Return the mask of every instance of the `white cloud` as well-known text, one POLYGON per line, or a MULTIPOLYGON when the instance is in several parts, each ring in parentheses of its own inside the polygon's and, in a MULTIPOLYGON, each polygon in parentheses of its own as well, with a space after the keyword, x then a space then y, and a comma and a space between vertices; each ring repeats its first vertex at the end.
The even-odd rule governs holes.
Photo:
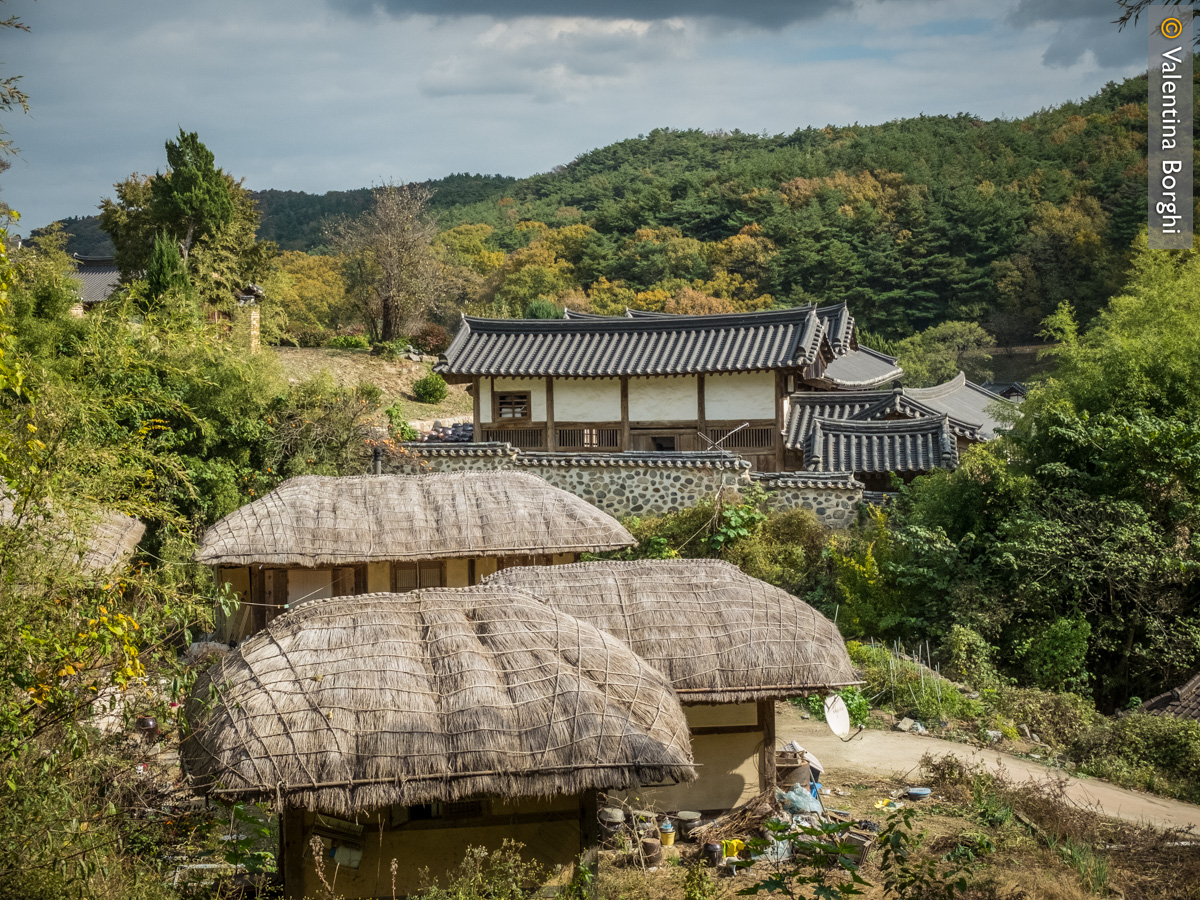
POLYGON ((597 16, 461 16, 340 12, 322 0, 273 0, 177 5, 145 0, 67 5, 14 0, 8 5, 34 28, 31 34, 9 34, 5 73, 23 74, 33 103, 30 117, 10 116, 3 123, 24 154, 0 180, 5 201, 26 213, 26 228, 66 215, 90 213, 112 184, 134 170, 153 171, 166 163, 162 143, 181 127, 199 132, 224 167, 254 187, 320 191, 364 186, 382 179, 419 180, 461 170, 529 175, 568 161, 584 151, 661 126, 787 132, 809 125, 877 122, 917 114, 1020 115, 1092 92, 1136 70, 1143 36, 1114 29, 1106 11, 1087 19, 1013 18, 1021 6, 987 0, 863 0, 770 29, 759 27, 763 5, 742 20, 622 16, 616 3, 597 16))

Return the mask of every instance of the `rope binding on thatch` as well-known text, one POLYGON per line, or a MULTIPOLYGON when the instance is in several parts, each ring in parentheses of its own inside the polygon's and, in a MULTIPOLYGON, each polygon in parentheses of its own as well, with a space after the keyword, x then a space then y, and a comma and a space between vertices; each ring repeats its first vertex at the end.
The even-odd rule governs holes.
POLYGON ((343 477, 307 476, 287 480, 272 492, 222 518, 203 535, 195 560, 212 565, 334 566, 368 562, 578 552, 599 552, 632 546, 636 541, 614 518, 572 494, 525 472, 496 471, 343 477))
POLYGON ((394 804, 409 805, 483 795, 507 797, 547 796, 696 778, 687 724, 676 696, 663 676, 617 640, 516 590, 498 586, 462 590, 432 589, 403 594, 374 594, 314 601, 282 615, 198 677, 186 706, 190 731, 181 743, 183 761, 197 791, 226 797, 259 798, 345 816, 394 804))
POLYGON ((559 611, 580 619, 616 637, 666 676, 688 703, 711 704, 783 699, 860 683, 837 627, 821 613, 789 593, 744 573, 734 565, 718 560, 677 559, 671 560, 603 561, 548 567, 519 567, 506 569, 484 579, 483 585, 526 590, 559 611))

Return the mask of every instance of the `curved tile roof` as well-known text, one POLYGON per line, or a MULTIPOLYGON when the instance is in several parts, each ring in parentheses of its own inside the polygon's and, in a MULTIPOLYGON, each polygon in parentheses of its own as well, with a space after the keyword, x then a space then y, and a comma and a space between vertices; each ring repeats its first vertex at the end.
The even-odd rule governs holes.
POLYGON ((821 320, 812 306, 763 312, 697 316, 674 316, 571 318, 552 320, 516 320, 467 317, 435 370, 454 381, 477 375, 521 377, 525 376, 602 377, 637 375, 671 375, 801 368, 833 357, 821 320))
POLYGON ((954 468, 958 465, 957 443, 951 431, 949 417, 907 420, 851 421, 816 417, 805 446, 805 467, 812 471, 868 473, 908 472, 928 472, 935 468, 954 468))

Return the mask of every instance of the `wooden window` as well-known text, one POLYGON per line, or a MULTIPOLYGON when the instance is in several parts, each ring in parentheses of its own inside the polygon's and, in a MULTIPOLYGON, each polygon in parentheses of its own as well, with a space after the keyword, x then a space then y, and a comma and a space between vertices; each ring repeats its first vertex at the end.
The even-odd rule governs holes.
POLYGON ((652 436, 653 448, 654 452, 675 452, 676 448, 676 440, 674 436, 652 436))
POLYGON ((620 450, 620 444, 621 428, 617 427, 570 427, 557 429, 558 449, 563 450, 620 450))
POLYGON ((543 449, 545 445, 546 430, 542 428, 506 428, 500 429, 482 428, 482 440, 486 442, 501 442, 508 443, 519 449, 543 449))
POLYGON ((528 421, 531 417, 531 397, 530 392, 497 392, 493 394, 494 400, 493 421, 518 420, 528 421))
POLYGON ((772 425, 761 427, 713 427, 708 429, 708 435, 711 441, 720 449, 729 450, 766 449, 773 449, 775 445, 775 429, 772 425))
POLYGON ((439 562, 401 563, 393 563, 392 570, 392 589, 396 592, 407 592, 420 588, 441 587, 445 584, 443 565, 439 562))

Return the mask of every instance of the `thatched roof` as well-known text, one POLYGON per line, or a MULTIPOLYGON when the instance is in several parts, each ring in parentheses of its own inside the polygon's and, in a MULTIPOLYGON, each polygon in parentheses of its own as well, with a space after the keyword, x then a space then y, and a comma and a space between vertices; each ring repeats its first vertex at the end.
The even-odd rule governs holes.
MULTIPOLYGON (((29 524, 33 538, 45 547, 47 555, 65 565, 77 565, 84 574, 101 574, 112 570, 128 561, 145 532, 145 525, 138 519, 110 509, 101 509, 89 516, 84 516, 82 522, 74 523, 59 510, 47 511, 41 507, 24 512, 23 519, 29 524)), ((16 520, 12 491, 4 480, 0 477, 0 524, 15 524, 16 520)))
POLYGON ((343 477, 306 476, 290 479, 270 493, 224 517, 204 534, 195 558, 201 563, 226 565, 330 566, 365 562, 565 552, 594 552, 632 546, 635 541, 614 518, 575 496, 527 473, 493 472, 343 477))
POLYGON ((374 594, 315 601, 280 616, 197 679, 186 709, 192 731, 180 744, 184 761, 198 791, 231 797, 258 797, 346 816, 392 804, 415 804, 474 796, 547 796, 695 778, 686 719, 676 697, 664 677, 612 637, 510 588, 433 589, 401 594, 374 594))
POLYGON ((484 579, 485 586, 525 589, 561 612, 568 613, 611 634, 668 677, 685 703, 724 703, 786 698, 858 682, 840 633, 832 622, 803 601, 720 560, 680 560, 605 561, 550 567, 510 568, 484 579))

